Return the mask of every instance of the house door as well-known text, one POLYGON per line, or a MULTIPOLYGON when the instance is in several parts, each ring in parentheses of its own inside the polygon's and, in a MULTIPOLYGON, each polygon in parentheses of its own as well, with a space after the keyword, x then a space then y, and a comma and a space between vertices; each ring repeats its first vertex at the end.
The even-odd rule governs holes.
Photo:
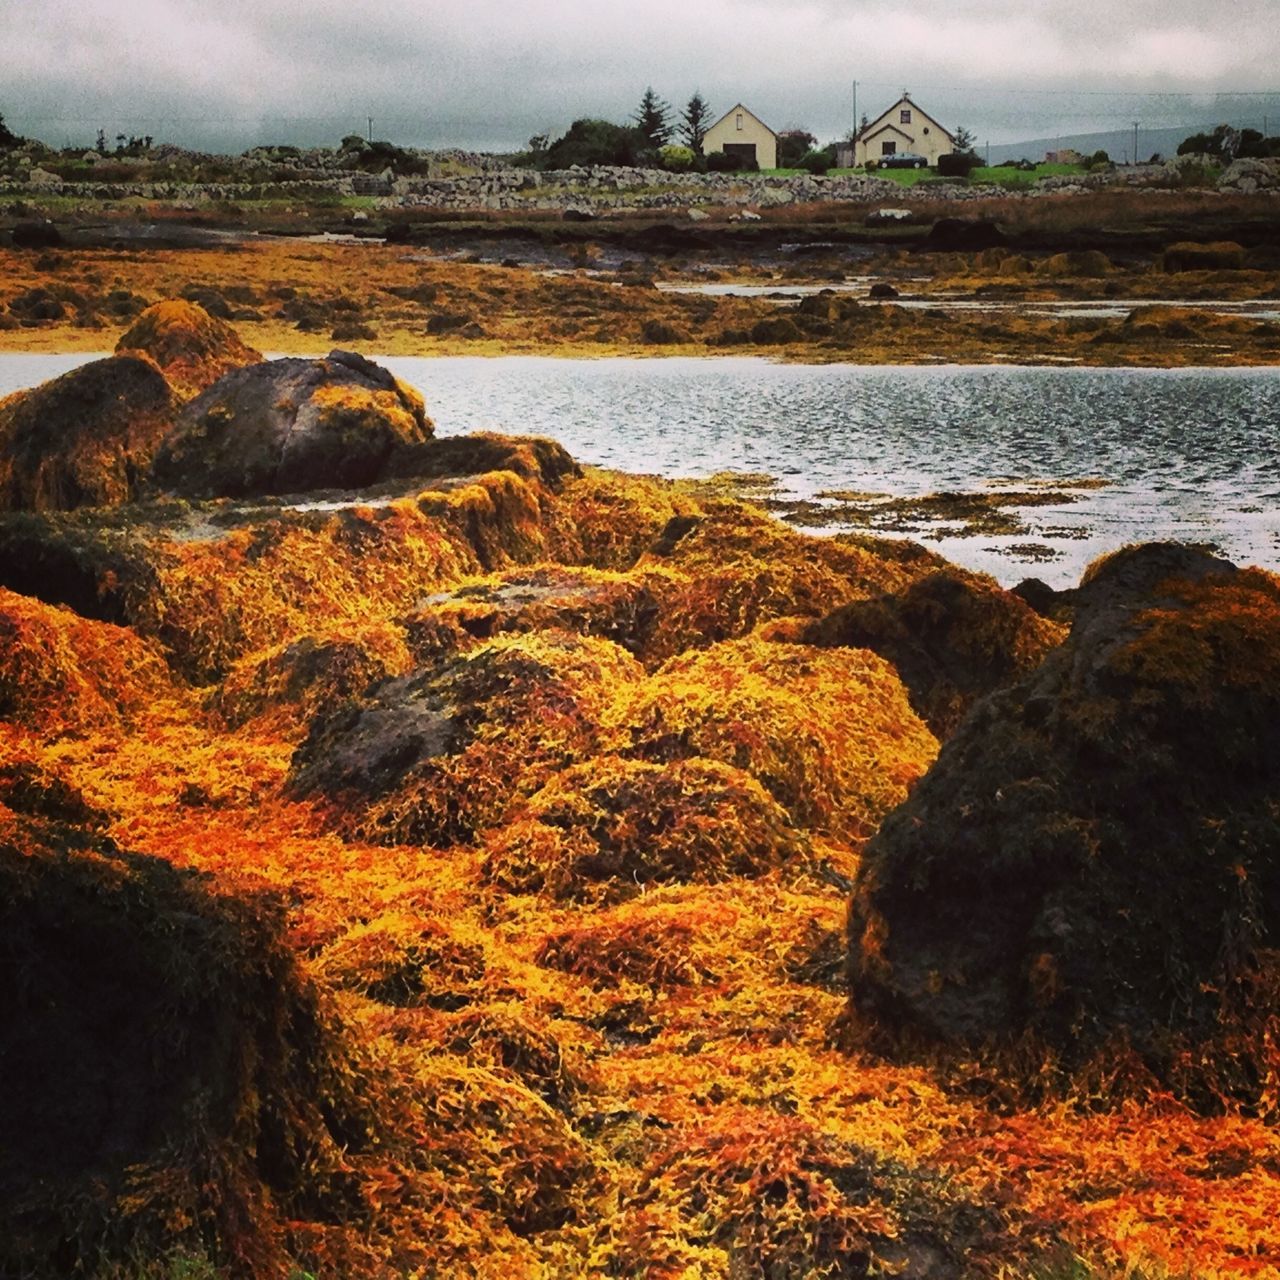
POLYGON ((740 164, 755 164, 757 160, 756 144, 738 143, 726 143, 723 148, 724 152, 740 164))

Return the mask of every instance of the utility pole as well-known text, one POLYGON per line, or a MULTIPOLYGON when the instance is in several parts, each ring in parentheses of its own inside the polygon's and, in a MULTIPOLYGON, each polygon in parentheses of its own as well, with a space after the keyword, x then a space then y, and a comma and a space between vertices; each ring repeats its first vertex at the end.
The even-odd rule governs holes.
POLYGON ((1133 124, 1134 135, 1133 146, 1133 163, 1136 167, 1138 163, 1138 136, 1139 122, 1134 121, 1133 124))
POLYGON ((371 115, 367 117, 367 139, 371 144, 373 140, 372 133, 373 135, 373 118, 371 115))

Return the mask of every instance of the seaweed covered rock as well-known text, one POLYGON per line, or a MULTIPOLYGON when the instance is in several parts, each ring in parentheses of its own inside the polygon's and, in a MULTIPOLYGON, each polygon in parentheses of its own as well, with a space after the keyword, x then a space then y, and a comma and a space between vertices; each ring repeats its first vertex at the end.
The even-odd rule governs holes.
POLYGON ((227 724, 235 728, 259 717, 273 716, 282 730, 305 726, 322 706, 359 695, 377 681, 406 673, 412 664, 403 631, 391 623, 350 623, 317 633, 309 633, 246 658, 236 665, 215 692, 210 704, 227 724))
POLYGON ((1269 948, 1280 918, 1280 579, 1258 570, 1241 570, 1192 548, 1155 545, 1120 552, 1091 569, 1080 588, 1071 638, 1024 681, 979 703, 945 747, 937 764, 867 846, 853 900, 850 935, 852 1001, 864 1027, 883 1044, 909 1046, 925 1039, 970 1047, 1031 1041, 1051 1050, 1068 1069, 1088 1061, 1105 1046, 1125 1042, 1155 1076, 1201 1099, 1231 1093, 1256 1097, 1275 1068, 1276 960, 1269 948))
POLYGON ((510 471, 525 479, 553 485, 581 475, 581 470, 568 452, 558 442, 544 437, 510 436, 488 431, 425 441, 400 450, 391 459, 387 469, 387 477, 422 478, 462 477, 497 471, 510 471))
POLYGON ((1023 599, 1000 588, 993 580, 956 569, 943 569, 915 581, 900 592, 850 603, 804 628, 799 638, 819 647, 842 646, 870 648, 892 663, 906 686, 913 707, 940 739, 948 736, 977 699, 1026 675, 1062 640, 1066 629, 1036 613, 1023 599))
POLYGON ((175 693, 169 668, 154 648, 127 628, 84 618, 68 609, 49 605, 0 588, 0 720, 30 727, 50 738, 65 733, 112 727, 138 719, 160 700, 175 693))
POLYGON ((756 509, 737 501, 716 499, 704 501, 695 511, 672 518, 638 563, 640 568, 664 571, 668 585, 660 593, 658 612, 641 657, 652 666, 687 648, 742 637, 761 624, 788 615, 819 617, 852 600, 899 589, 939 559, 895 558, 872 544, 819 538, 796 532, 756 509))
POLYGON ((512 799, 536 790, 552 773, 597 750, 604 710, 617 689, 637 680, 642 672, 635 660, 609 641, 553 632, 500 638, 444 664, 376 685, 366 696, 317 715, 293 762, 289 787, 294 795, 327 798, 334 806, 340 826, 376 840, 446 844, 470 840, 478 828, 498 821, 512 799))
POLYGON ((678 760, 665 765, 606 756, 573 767, 551 778, 489 841, 485 869, 488 877, 509 891, 544 891, 561 898, 615 900, 636 895, 652 885, 667 882, 711 883, 734 876, 752 876, 806 860, 807 846, 776 801, 749 775, 729 765, 705 759, 678 760))
POLYGON ((544 564, 510 569, 486 578, 467 582, 453 591, 436 593, 402 621, 415 644, 458 633, 483 640, 505 632, 524 632, 556 629, 608 638, 637 656, 646 650, 658 616, 660 595, 671 584, 663 575, 634 571, 628 574, 588 568, 544 564))
POLYGON ((912 710, 896 673, 882 658, 865 650, 825 650, 749 637, 672 658, 642 684, 619 698, 614 716, 622 753, 656 762, 707 756, 753 775, 787 812, 795 826, 827 831, 841 839, 866 839, 932 763, 938 742, 912 710))
POLYGON ((186 406, 155 459, 154 478, 161 487, 185 497, 234 497, 305 492, 312 489, 364 487, 383 477, 395 450, 427 440, 434 431, 417 393, 380 366, 356 354, 336 350, 323 360, 288 358, 248 365, 228 373, 186 406))
POLYGON ((160 443, 172 427, 178 406, 167 380, 150 361, 130 354, 89 362, 53 380, 0 401, 0 510, 66 510, 87 506, 113 506, 131 501, 139 493, 160 443))
POLYGON ((283 919, 271 902, 217 895, 200 876, 41 824, 0 845, 0 1068, 6 1105, 0 1111, 0 1272, 16 1275, 72 1275, 91 1258, 100 1270, 189 1248, 236 1275, 284 1274, 279 1237, 282 1217, 350 1212, 343 1150, 360 1148, 367 1136, 334 1030, 283 942, 283 919))
POLYGON ((164 375, 172 389, 185 401, 205 390, 228 372, 263 361, 261 353, 245 344, 231 326, 210 314, 194 302, 171 298, 147 308, 118 341, 115 354, 142 354, 148 357, 164 375))

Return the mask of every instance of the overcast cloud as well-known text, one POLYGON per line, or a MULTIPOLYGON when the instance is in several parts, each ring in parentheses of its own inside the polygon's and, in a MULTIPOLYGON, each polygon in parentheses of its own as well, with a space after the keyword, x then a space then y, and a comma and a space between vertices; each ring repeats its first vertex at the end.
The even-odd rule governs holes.
POLYGON ((1199 0, 911 0, 872 0, 856 6, 831 0, 657 0, 614 8, 597 0, 532 0, 518 7, 503 0, 25 0, 0 0, 0 112, 13 128, 55 144, 91 142, 98 128, 235 151, 265 140, 329 144, 373 120, 374 134, 407 145, 514 149, 536 132, 560 133, 579 115, 625 120, 648 84, 678 107, 698 88, 716 111, 742 100, 776 129, 805 126, 824 141, 847 133, 852 121, 852 81, 858 79, 858 111, 876 115, 904 88, 948 126, 963 125, 992 143, 1124 127, 1139 119, 1147 127, 1230 121, 1280 130, 1280 0, 1237 0, 1229 9, 1199 0))

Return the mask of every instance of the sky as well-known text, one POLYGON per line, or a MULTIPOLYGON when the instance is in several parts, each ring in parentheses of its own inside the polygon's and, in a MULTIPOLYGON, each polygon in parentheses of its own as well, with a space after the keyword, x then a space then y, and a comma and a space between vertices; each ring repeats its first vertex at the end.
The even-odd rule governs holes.
POLYGON ((107 0, 0 0, 0 114, 13 130, 58 146, 92 144, 98 129, 233 153, 267 141, 334 146, 344 134, 367 132, 410 147, 520 150, 534 133, 556 136, 581 115, 625 122, 649 85, 679 110, 697 90, 718 115, 741 101, 775 129, 805 128, 824 142, 848 134, 856 112, 876 117, 906 88, 923 110, 992 144, 1121 128, 1230 123, 1280 132, 1280 0, 1122 0, 862 0, 652 0, 620 6, 599 0, 107 0))

